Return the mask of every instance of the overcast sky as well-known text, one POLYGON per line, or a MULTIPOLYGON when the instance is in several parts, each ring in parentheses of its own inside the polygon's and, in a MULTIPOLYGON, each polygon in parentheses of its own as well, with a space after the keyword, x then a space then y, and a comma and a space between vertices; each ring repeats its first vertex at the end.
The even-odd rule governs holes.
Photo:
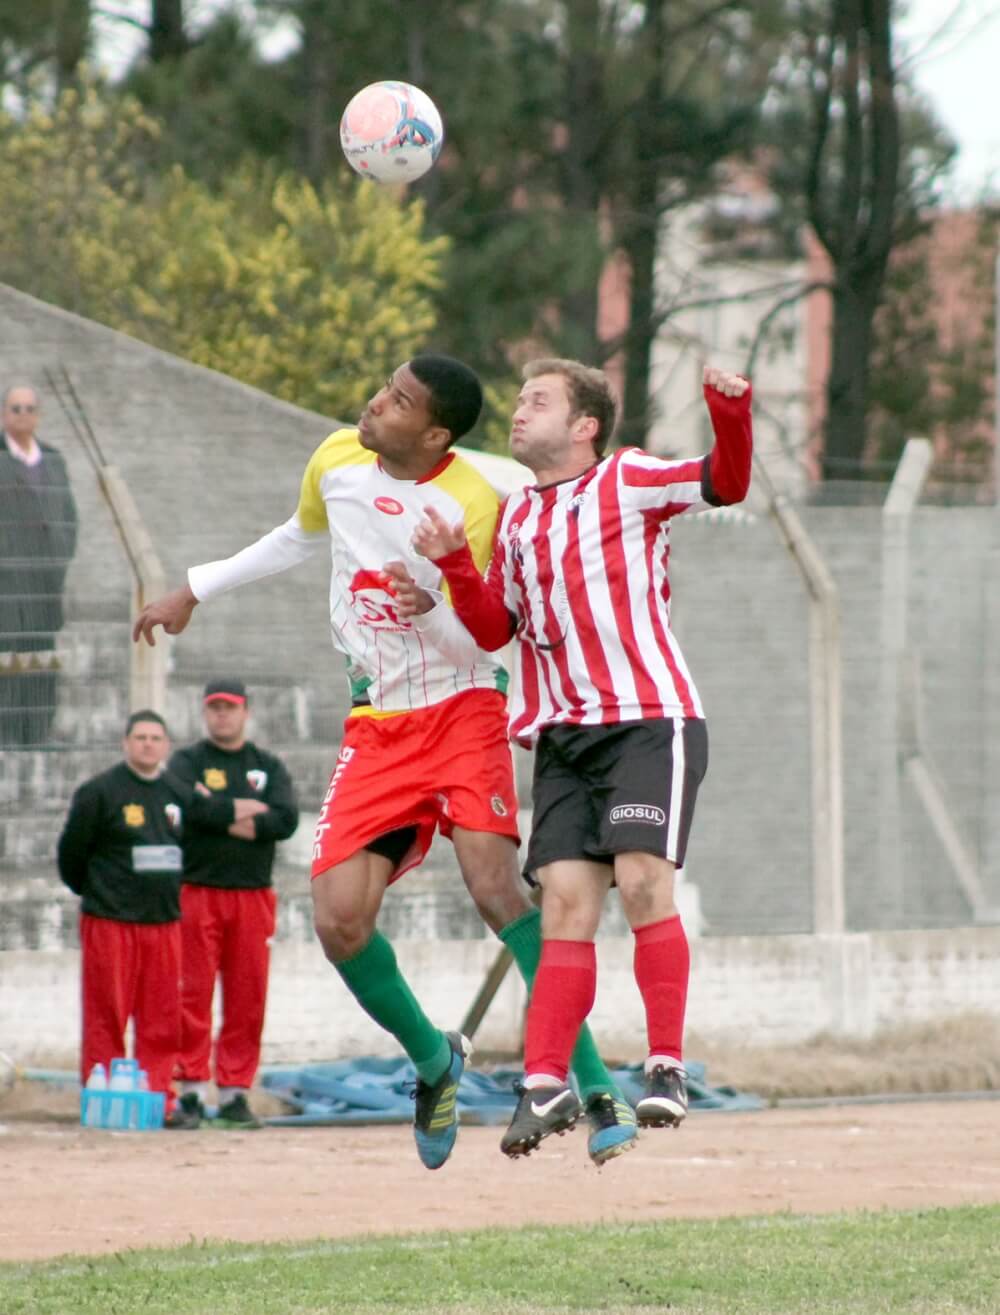
POLYGON ((916 84, 923 91, 960 148, 956 171, 956 186, 963 199, 976 199, 991 179, 995 190, 1000 191, 1000 2, 992 0, 909 0, 909 14, 896 25, 899 41, 910 52, 916 84))
MULTIPOLYGON (((959 145, 954 187, 958 196, 966 201, 978 198, 990 182, 1000 192, 1000 96, 997 85, 1000 78, 1000 0, 905 0, 908 12, 896 22, 897 56, 911 59, 916 83, 933 105, 940 119, 959 145)), ((136 29, 107 17, 98 17, 101 62, 117 66, 124 64, 142 40, 136 29)), ((185 11, 193 27, 227 4, 250 10, 249 0, 187 0, 185 11)), ((121 14, 148 21, 151 0, 106 0, 101 9, 104 15, 121 14)), ((270 43, 276 54, 289 45, 288 29, 274 34, 270 43)))

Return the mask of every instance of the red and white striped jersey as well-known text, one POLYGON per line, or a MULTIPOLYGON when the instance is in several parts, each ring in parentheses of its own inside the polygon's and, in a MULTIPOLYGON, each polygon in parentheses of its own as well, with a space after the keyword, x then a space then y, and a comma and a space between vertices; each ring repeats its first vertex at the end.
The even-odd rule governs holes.
POLYGON ((705 507, 703 492, 706 458, 666 461, 636 449, 620 449, 577 477, 554 485, 526 488, 506 501, 486 582, 496 591, 502 585, 505 606, 518 619, 510 725, 511 739, 531 745, 542 729, 555 724, 598 724, 661 717, 702 718, 700 698, 670 625, 669 534, 671 519, 682 512, 705 507))

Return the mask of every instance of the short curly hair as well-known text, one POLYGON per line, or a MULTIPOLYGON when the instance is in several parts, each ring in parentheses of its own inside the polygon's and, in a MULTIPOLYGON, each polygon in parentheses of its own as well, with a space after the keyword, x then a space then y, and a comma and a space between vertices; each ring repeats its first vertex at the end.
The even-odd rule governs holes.
POLYGON ((450 431, 452 442, 456 441, 473 428, 479 417, 483 403, 483 392, 479 378, 473 370, 459 360, 445 355, 424 353, 411 358, 408 364, 415 377, 428 389, 430 396, 430 411, 434 423, 450 431))

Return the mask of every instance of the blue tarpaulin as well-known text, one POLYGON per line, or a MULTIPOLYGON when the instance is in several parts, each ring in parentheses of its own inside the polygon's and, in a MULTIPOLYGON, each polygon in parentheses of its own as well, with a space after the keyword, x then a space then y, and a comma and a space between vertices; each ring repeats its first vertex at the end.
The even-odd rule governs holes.
MULTIPOLYGON (((293 1113, 264 1119, 269 1125, 362 1124, 412 1122, 415 1073, 409 1060, 361 1058, 301 1066, 275 1066, 264 1069, 259 1078, 260 1085, 291 1107, 293 1113)), ((512 1084, 523 1077, 521 1070, 507 1068, 484 1072, 466 1069, 459 1084, 457 1103, 461 1123, 489 1125, 507 1123, 517 1103, 512 1084)), ((725 1086, 713 1087, 707 1083, 703 1064, 687 1062, 688 1090, 691 1110, 756 1110, 765 1106, 761 1098, 725 1086)), ((643 1092, 642 1064, 611 1070, 625 1097, 635 1104, 643 1092)))

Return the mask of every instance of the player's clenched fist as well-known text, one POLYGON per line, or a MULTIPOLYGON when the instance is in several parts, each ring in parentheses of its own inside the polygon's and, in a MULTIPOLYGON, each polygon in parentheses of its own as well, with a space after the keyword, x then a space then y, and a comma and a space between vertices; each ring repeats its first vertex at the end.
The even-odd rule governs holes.
POLYGON ((703 383, 706 388, 711 388, 728 397, 738 398, 744 395, 750 387, 749 381, 741 375, 729 372, 716 367, 706 365, 703 370, 703 383))

